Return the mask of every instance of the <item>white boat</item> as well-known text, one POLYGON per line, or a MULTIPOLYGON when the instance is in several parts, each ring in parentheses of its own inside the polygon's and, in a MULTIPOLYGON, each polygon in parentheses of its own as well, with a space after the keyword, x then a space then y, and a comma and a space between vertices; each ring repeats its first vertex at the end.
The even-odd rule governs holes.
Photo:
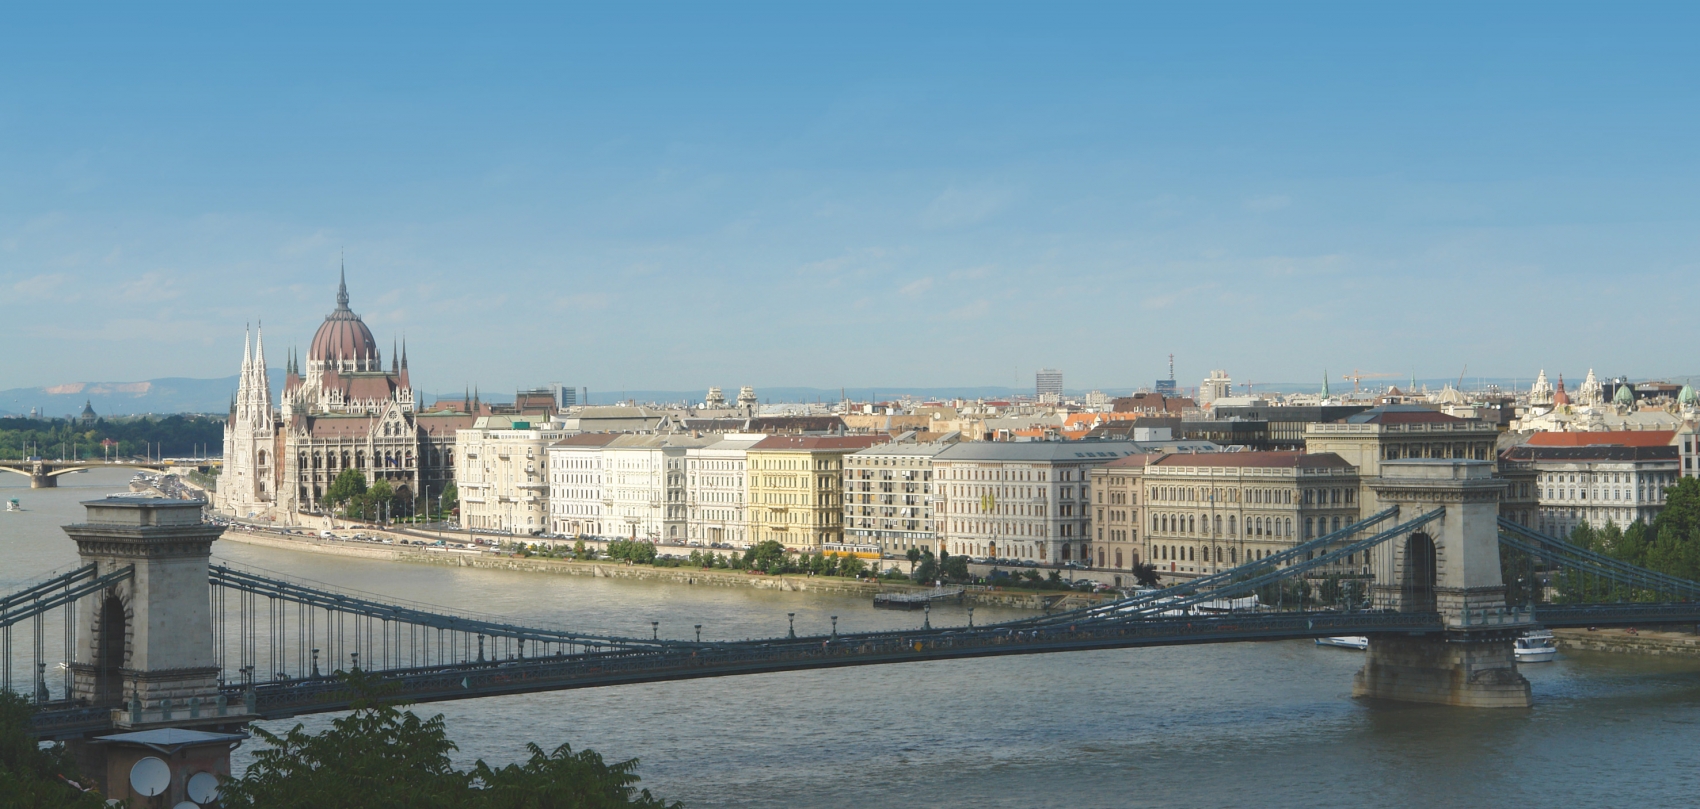
POLYGON ((7 501, 6 511, 11 512, 16 512, 22 510, 18 499, 14 498, 7 501))
POLYGON ((1534 630, 1514 640, 1514 652, 1516 663, 1527 663, 1550 662, 1555 659, 1557 650, 1554 644, 1554 637, 1549 630, 1534 630))
POLYGON ((1315 643, 1319 646, 1329 646, 1360 651, 1366 650, 1368 645, 1368 638, 1363 636, 1336 636, 1315 639, 1315 643))

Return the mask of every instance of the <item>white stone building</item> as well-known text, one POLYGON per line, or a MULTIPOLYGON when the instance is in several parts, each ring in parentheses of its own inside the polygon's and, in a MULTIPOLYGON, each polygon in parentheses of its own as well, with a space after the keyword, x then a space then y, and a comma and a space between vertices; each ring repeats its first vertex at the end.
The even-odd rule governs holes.
POLYGON ((547 477, 547 446, 568 436, 557 423, 533 424, 528 418, 517 416, 481 416, 470 429, 456 432, 456 477, 461 506, 460 523, 463 528, 528 535, 547 531, 549 483, 547 477))
POLYGON ((606 507, 603 488, 604 477, 602 448, 620 436, 612 433, 586 433, 571 436, 551 444, 547 450, 549 474, 549 510, 550 532, 568 538, 601 536, 605 534, 606 507))
POLYGON ((748 448, 768 436, 763 435, 729 434, 714 443, 686 449, 686 496, 688 544, 708 546, 726 544, 741 548, 749 545, 747 530, 747 499, 748 493, 747 454, 748 448))
POLYGON ((935 479, 934 511, 940 546, 953 554, 1049 563, 1085 562, 1090 542, 1090 470, 1139 451, 1137 444, 1123 441, 1084 441, 968 442, 957 444, 933 456, 935 479))
POLYGON ((1538 508, 1535 529, 1553 536, 1563 537, 1584 522, 1598 529, 1611 522, 1622 529, 1639 520, 1651 523, 1665 503, 1664 488, 1675 483, 1681 473, 1679 445, 1657 446, 1592 445, 1588 446, 1516 446, 1501 454, 1501 468, 1529 468, 1534 470, 1538 508))
POLYGON ((719 440, 719 436, 699 437, 682 434, 665 435, 622 435, 603 447, 603 496, 607 510, 604 531, 613 538, 639 539, 658 543, 683 544, 687 538, 686 453, 690 448, 706 446, 719 440))

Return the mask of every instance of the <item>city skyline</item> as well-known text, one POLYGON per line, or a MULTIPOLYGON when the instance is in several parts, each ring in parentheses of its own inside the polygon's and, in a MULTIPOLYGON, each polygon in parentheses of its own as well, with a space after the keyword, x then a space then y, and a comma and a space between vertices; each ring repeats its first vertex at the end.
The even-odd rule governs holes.
POLYGON ((1166 353, 1181 355, 1180 385, 1191 388, 1211 369, 1296 381, 1352 368, 1444 379, 1466 366, 1510 378, 1569 365, 1643 377, 1685 373, 1682 345, 1614 324, 1681 321, 1693 267, 1692 106, 1668 102, 1692 92, 1679 9, 1472 10, 1467 28, 1444 8, 1275 10, 1246 5, 1211 10, 1085 9, 1036 17, 1008 7, 831 10, 619 11, 529 9, 525 24, 461 21, 429 8, 406 20, 354 8, 334 26, 286 13, 114 13, 73 21, 56 9, 13 11, 0 68, 25 79, 0 90, 0 146, 13 192, 0 202, 0 288, 9 292, 7 387, 228 375, 242 324, 265 320, 277 350, 312 333, 346 260, 354 303, 381 340, 404 336, 450 388, 472 367, 486 389, 522 388, 555 376, 597 390, 687 390, 738 381, 761 387, 1030 385, 1036 368, 1061 367, 1072 389, 1136 387, 1166 375, 1166 353), (171 350, 136 350, 152 336, 171 350))

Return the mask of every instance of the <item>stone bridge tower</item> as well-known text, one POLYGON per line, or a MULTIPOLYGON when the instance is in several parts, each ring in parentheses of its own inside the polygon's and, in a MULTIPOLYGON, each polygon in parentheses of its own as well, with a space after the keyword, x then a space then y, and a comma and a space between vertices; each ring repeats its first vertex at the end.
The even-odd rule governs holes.
POLYGON ((1507 609, 1500 564, 1497 519, 1504 482, 1492 476, 1496 466, 1488 461, 1431 459, 1383 461, 1379 478, 1368 481, 1382 503, 1399 505, 1401 522, 1441 508, 1445 514, 1412 533, 1379 546, 1374 559, 1376 605, 1411 612, 1438 612, 1446 630, 1423 636, 1372 636, 1364 666, 1354 679, 1354 696, 1475 707, 1529 707, 1530 685, 1516 670, 1513 646, 1514 637, 1531 627, 1529 615, 1507 609))
POLYGON ((186 725, 192 714, 211 719, 218 691, 208 582, 210 547, 224 529, 202 522, 203 502, 137 497, 114 497, 85 503, 87 522, 63 528, 77 544, 82 561, 96 564, 98 576, 134 565, 133 576, 102 593, 81 600, 78 621, 82 632, 71 667, 71 696, 94 706, 113 706, 122 726, 186 725))

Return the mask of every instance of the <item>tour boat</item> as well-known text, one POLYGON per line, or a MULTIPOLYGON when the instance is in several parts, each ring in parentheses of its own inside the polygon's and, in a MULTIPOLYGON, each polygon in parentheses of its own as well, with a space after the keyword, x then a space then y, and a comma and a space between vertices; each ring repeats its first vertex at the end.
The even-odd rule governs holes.
POLYGON ((1551 632, 1546 630, 1536 630, 1516 639, 1514 643, 1515 660, 1519 663, 1549 662, 1555 659, 1557 650, 1554 644, 1554 638, 1551 632))
POLYGON ((18 499, 12 498, 7 503, 6 511, 11 512, 16 512, 22 510, 18 499))
POLYGON ((1315 643, 1319 646, 1329 646, 1362 651, 1368 648, 1368 638, 1363 636, 1336 636, 1315 639, 1315 643))

